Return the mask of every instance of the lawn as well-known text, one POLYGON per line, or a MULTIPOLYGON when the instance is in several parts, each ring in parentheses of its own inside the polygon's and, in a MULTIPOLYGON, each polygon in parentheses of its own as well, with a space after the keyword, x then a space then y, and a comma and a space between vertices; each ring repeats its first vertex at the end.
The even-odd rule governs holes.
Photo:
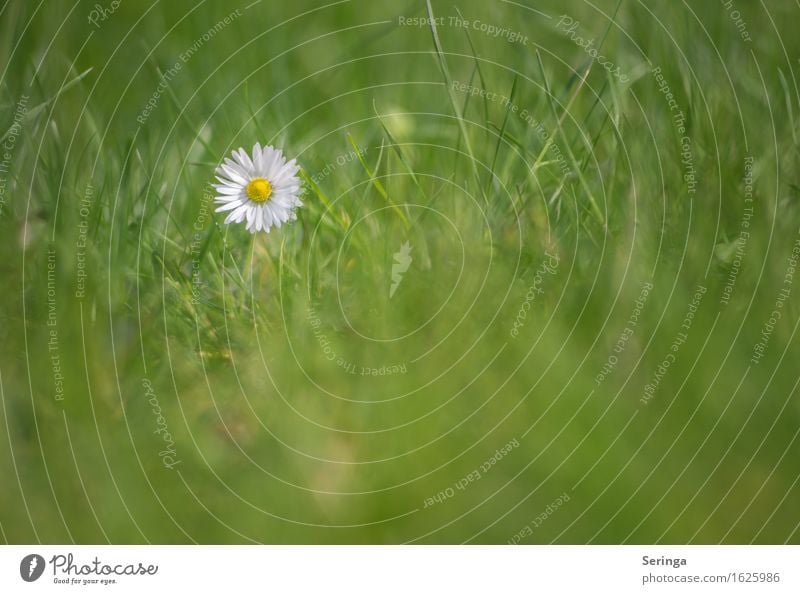
POLYGON ((670 1, 612 0, 331 2, 101 0, 90 2, 6 0, 0 8, 0 269, 9 284, 0 313, 0 543, 800 543, 798 315, 800 311, 800 44, 797 0, 670 1), (233 150, 272 145, 300 165, 303 204, 293 222, 254 235, 215 211, 215 170, 233 150))

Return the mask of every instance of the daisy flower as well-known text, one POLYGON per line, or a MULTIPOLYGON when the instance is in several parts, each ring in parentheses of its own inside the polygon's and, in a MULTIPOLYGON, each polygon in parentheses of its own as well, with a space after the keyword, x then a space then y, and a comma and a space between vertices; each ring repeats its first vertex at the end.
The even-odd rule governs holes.
POLYGON ((253 234, 261 230, 268 232, 273 225, 279 227, 288 221, 296 219, 295 209, 303 205, 299 197, 301 187, 300 180, 297 176, 299 167, 294 159, 287 161, 282 151, 271 146, 262 147, 257 143, 253 146, 252 159, 243 148, 232 152, 232 159, 225 158, 223 163, 216 169, 216 179, 221 183, 213 185, 219 195, 214 199, 219 206, 215 212, 229 212, 224 220, 225 224, 246 222, 246 229, 253 234))

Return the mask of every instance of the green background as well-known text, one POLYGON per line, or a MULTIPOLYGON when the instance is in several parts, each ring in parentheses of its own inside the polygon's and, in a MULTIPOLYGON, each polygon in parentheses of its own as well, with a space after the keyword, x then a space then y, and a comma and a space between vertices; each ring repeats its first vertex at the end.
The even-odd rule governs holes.
POLYGON ((439 35, 400 20, 427 16, 425 2, 180 2, 125 0, 118 4, 81 2, 9 0, 0 6, 0 131, 4 131, 0 264, 5 287, 0 308, 0 539, 9 543, 551 543, 798 543, 798 297, 791 256, 800 236, 797 3, 780 0, 720 2, 550 1, 431 2, 439 35), (306 187, 297 223, 258 237, 223 223, 204 192, 223 156, 258 142, 275 145, 303 165, 306 187), (391 298, 393 256, 408 241, 412 261, 391 298), (652 69, 658 67, 686 121, 681 133, 652 69), (609 74, 578 39, 587 41, 628 80, 609 74), (563 14, 579 24, 571 33, 558 26, 563 14), (647 282, 653 286, 641 308, 636 302, 647 282), (481 23, 507 31, 495 37, 481 23), (780 300, 780 320, 768 324, 780 300))

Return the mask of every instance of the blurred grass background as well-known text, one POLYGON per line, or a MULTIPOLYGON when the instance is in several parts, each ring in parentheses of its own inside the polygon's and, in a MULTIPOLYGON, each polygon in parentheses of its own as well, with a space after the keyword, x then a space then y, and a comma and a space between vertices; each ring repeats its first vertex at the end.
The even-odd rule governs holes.
POLYGON ((798 159, 797 4, 781 1, 721 3, 432 1, 441 51, 437 52, 430 27, 403 24, 428 15, 425 2, 136 2, 7 1, 0 8, 1 119, 7 166, 0 222, 0 269, 10 285, 0 308, 0 473, 0 535, 7 543, 402 543, 621 543, 798 543, 798 293, 786 276, 800 227, 798 159), (204 192, 223 156, 258 142, 276 145, 301 163, 308 183, 298 223, 259 237, 223 224, 204 192), (673 363, 646 404, 642 395, 680 332, 698 285, 707 288, 673 363), (654 285, 631 334, 607 375, 597 380, 631 318, 645 282, 654 285), (408 241, 413 260, 394 296, 388 297, 395 255, 408 241), (783 289, 789 292, 758 364, 750 359, 783 289), (588 38, 629 79, 622 83, 573 41, 588 38), (682 135, 652 72, 658 66, 686 119, 682 135), (689 184, 681 155, 681 136, 688 136, 695 181, 689 184), (745 218, 746 162, 752 156, 752 217, 745 218), (518 41, 480 29, 481 22, 526 37, 518 41), (571 34, 558 27, 563 15, 580 24, 571 34), (456 483, 477 471, 481 478, 458 490, 456 483), (485 466, 512 439, 520 445, 485 466), (738 9, 750 42, 730 16, 738 9), (743 220, 749 221, 747 242, 739 246, 743 220), (570 501, 548 512, 565 492, 570 501))

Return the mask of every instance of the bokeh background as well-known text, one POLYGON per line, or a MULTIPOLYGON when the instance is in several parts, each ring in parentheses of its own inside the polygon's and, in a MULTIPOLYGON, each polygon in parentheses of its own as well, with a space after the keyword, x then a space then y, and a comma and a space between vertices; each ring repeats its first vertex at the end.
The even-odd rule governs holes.
POLYGON ((93 2, 7 0, 0 5, 0 268, 5 287, 0 307, 0 540, 9 543, 800 543, 798 348, 800 201, 797 1, 672 1, 613 0, 331 2, 100 0, 93 2), (303 166, 305 207, 291 226, 255 237, 215 215, 208 186, 222 158, 256 142, 278 146, 303 166))

